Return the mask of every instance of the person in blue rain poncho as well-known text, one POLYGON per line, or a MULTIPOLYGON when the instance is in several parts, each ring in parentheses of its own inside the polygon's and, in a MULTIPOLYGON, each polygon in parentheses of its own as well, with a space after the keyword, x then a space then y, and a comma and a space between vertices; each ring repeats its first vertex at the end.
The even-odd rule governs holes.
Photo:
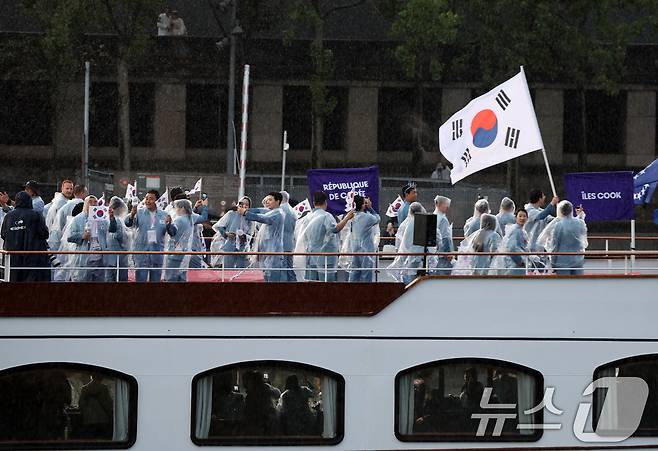
POLYGON ((416 202, 417 198, 417 191, 415 182, 411 182, 402 187, 401 192, 401 196, 403 200, 403 203, 398 212, 398 223, 401 224, 407 217, 408 213, 411 203, 416 202))
POLYGON ((500 231, 504 237, 506 233, 506 226, 510 224, 516 224, 516 218, 514 213, 516 208, 513 200, 505 196, 501 201, 499 211, 496 217, 500 231))
MULTIPOLYGON (((249 252, 250 242, 254 233, 254 226, 253 222, 246 219, 245 216, 239 214, 237 210, 229 210, 218 222, 214 228, 217 232, 224 240, 219 250, 223 252, 249 252)), ((248 264, 246 255, 225 255, 223 258, 223 265, 225 269, 240 268, 242 269, 247 268, 248 264)), ((249 197, 245 196, 238 201, 238 206, 242 206, 250 209, 252 201, 249 197)))
POLYGON ((559 201, 559 197, 553 197, 550 204, 544 209, 546 197, 541 190, 537 189, 530 192, 529 201, 524 207, 528 214, 528 219, 525 228, 529 238, 529 250, 532 252, 541 252, 545 249, 541 246, 538 246, 537 241, 539 237, 549 222, 553 220, 556 214, 555 208, 559 201))
MULTIPOLYGON (((169 215, 157 208, 156 200, 160 197, 158 190, 151 190, 145 195, 144 202, 145 208, 137 208, 137 205, 133 205, 130 215, 125 219, 125 226, 135 228, 133 251, 145 251, 162 252, 164 248, 164 240, 166 232, 166 219, 169 215)), ((160 282, 162 273, 163 259, 163 254, 135 254, 133 258, 136 266, 135 275, 136 282, 160 282)))
MULTIPOLYGON (((444 196, 437 195, 434 200, 435 204, 435 208, 434 213, 437 217, 436 236, 436 252, 454 252, 454 247, 452 229, 452 225, 450 224, 446 215, 451 205, 451 199, 444 196)), ((449 275, 452 269, 452 257, 442 256, 436 256, 431 261, 431 266, 434 270, 433 273, 443 275, 449 275)))
MULTIPOLYGON (((483 253, 495 252, 498 250, 501 240, 501 236, 496 230, 497 223, 495 216, 486 213, 481 215, 480 220, 480 229, 470 237, 470 252, 483 253)), ((489 274, 492 264, 493 255, 477 255, 472 258, 471 264, 474 275, 482 275, 489 274)))
MULTIPOLYGON (((380 215, 373 209, 370 199, 355 194, 354 199, 355 211, 353 219, 349 225, 348 252, 353 253, 361 252, 364 253, 374 253, 376 250, 375 236, 373 233, 373 228, 378 226, 380 219, 380 215)), ((349 282, 372 282, 373 277, 373 273, 371 269, 375 267, 375 260, 376 256, 351 256, 349 259, 349 282)))
MULTIPOLYGON (((398 234, 402 228, 402 234, 397 252, 400 254, 409 253, 422 253, 426 251, 423 246, 413 245, 415 216, 417 214, 423 214, 427 212, 419 202, 413 202, 409 208, 409 214, 400 226, 398 234)), ((423 256, 398 255, 389 267, 389 271, 393 278, 406 284, 410 283, 417 276, 417 272, 423 265, 423 256)))
MULTIPOLYGON (((293 252, 295 248, 295 226, 297 219, 297 215, 289 203, 289 193, 285 191, 281 191, 282 198, 281 209, 284 214, 283 247, 284 252, 293 252)), ((283 280, 290 282, 295 282, 297 279, 293 267, 293 255, 286 255, 283 257, 284 263, 284 267, 288 269, 283 273, 283 280)))
MULTIPOLYGON (((129 251, 131 246, 130 237, 124 222, 128 212, 126 204, 121 198, 115 196, 110 199, 108 206, 109 220, 107 243, 107 251, 129 251)), ((108 281, 115 281, 124 282, 128 281, 128 271, 129 261, 127 253, 119 255, 106 255, 106 261, 108 281), (117 264, 119 268, 117 273, 117 264)))
MULTIPOLYGON (((547 252, 584 252, 588 246, 587 233, 587 227, 583 218, 585 213, 580 209, 577 211, 578 217, 574 217, 574 212, 573 205, 568 200, 563 200, 557 204, 557 218, 547 226, 538 239, 538 244, 546 248, 547 252)), ((580 275, 584 274, 583 268, 585 259, 584 255, 560 255, 556 256, 551 256, 551 263, 556 274, 563 275, 580 275)))
MULTIPOLYGON (((307 225, 299 236, 306 253, 339 253, 340 246, 338 234, 354 216, 354 211, 347 212, 341 221, 337 222, 333 215, 327 211, 327 195, 323 192, 315 192, 314 197, 314 207, 309 215, 307 225)), ((337 280, 337 272, 338 256, 307 256, 305 280, 333 282, 337 280)))
MULTIPOLYGON (((520 208, 516 213, 515 220, 515 224, 508 224, 506 228, 505 235, 498 249, 499 252, 528 252, 528 235, 524 228, 528 217, 526 209, 520 208)), ((510 275, 526 275, 527 256, 515 255, 509 255, 507 256, 496 256, 492 264, 497 269, 499 274, 510 275)))
MULTIPOLYGON (((90 217, 91 208, 97 205, 97 199, 95 196, 89 196, 85 199, 82 213, 74 217, 70 227, 70 231, 67 242, 75 244, 74 251, 108 251, 108 246, 107 240, 108 234, 109 222, 106 218, 98 220, 90 217)), ((103 282, 107 281, 106 260, 102 254, 75 254, 72 259, 72 264, 73 270, 71 274, 71 280, 77 282, 88 281, 103 282)))
MULTIPOLYGON (((464 238, 468 238, 471 235, 475 233, 481 228, 480 219, 483 214, 490 214, 490 207, 487 199, 478 199, 474 205, 474 209, 473 216, 467 219, 464 225, 463 230, 464 234, 464 238)), ((503 234, 496 220, 495 230, 501 235, 503 234)))
MULTIPOLYGON (((174 252, 191 252, 194 238, 194 222, 192 205, 190 201, 186 199, 175 200, 173 204, 176 217, 172 222, 171 216, 167 216, 165 220, 166 226, 166 231, 169 236, 167 251, 174 252)), ((166 282, 187 282, 187 268, 189 267, 190 255, 180 254, 167 254, 165 261, 165 273, 164 278, 166 282)))
MULTIPOLYGON (((283 232, 285 221, 285 217, 283 212, 280 207, 282 199, 282 195, 278 192, 270 192, 263 200, 268 211, 264 213, 259 213, 244 206, 238 206, 237 210, 239 214, 244 216, 246 220, 258 222, 262 224, 258 233, 259 252, 272 252, 279 253, 283 252, 283 232)), ((283 274, 283 255, 265 255, 258 258, 259 265, 263 269, 265 282, 276 282, 285 281, 283 274)))

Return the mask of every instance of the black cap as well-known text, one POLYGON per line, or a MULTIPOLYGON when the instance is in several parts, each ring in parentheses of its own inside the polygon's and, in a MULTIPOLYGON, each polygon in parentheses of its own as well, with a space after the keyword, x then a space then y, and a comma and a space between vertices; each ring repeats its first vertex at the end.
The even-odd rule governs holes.
POLYGON ((37 182, 33 180, 30 180, 25 183, 24 188, 25 189, 29 188, 33 190, 36 194, 37 195, 39 195, 39 190, 40 190, 38 182, 37 182))

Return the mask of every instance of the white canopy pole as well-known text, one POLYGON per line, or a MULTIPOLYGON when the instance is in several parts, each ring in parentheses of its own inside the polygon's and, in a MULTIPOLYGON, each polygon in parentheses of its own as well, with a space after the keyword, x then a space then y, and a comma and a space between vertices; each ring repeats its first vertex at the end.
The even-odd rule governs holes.
MULTIPOLYGON (((635 219, 631 220, 630 250, 633 252, 636 250, 636 227, 635 219)), ((635 263, 635 255, 632 255, 630 261, 630 267, 631 273, 634 269, 635 263)))
POLYGON ((282 163, 281 186, 281 190, 282 192, 285 188, 285 182, 286 162, 287 150, 289 149, 289 145, 287 141, 287 132, 288 131, 284 130, 283 139, 283 144, 282 148, 283 152, 282 159, 282 163))
POLYGON ((249 88, 250 66, 245 64, 244 69, 242 104, 241 144, 240 159, 240 182, 238 199, 242 199, 245 194, 246 160, 247 154, 247 138, 248 116, 249 94, 249 88))

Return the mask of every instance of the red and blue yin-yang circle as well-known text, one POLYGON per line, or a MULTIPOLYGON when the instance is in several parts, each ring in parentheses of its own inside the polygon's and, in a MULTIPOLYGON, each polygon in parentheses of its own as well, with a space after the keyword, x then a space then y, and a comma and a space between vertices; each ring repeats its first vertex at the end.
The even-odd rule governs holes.
POLYGON ((473 145, 479 148, 483 148, 487 147, 493 143, 497 135, 498 124, 496 115, 491 109, 485 109, 476 114, 471 123, 471 132, 473 139, 473 145))

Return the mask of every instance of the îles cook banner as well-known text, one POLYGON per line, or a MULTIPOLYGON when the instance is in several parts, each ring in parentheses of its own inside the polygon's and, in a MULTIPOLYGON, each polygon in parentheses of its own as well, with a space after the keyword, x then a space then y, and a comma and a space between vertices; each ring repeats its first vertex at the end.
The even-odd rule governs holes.
POLYGON ((358 195, 371 198, 374 210, 378 211, 379 206, 378 202, 379 186, 379 174, 377 165, 364 168, 320 169, 307 170, 309 192, 309 198, 312 204, 313 194, 318 191, 324 191, 328 198, 328 206, 327 211, 335 215, 341 215, 345 213, 346 200, 350 192, 353 191, 358 195))
POLYGON ((567 197, 575 206, 582 205, 585 211, 587 221, 626 220, 634 218, 633 181, 633 173, 629 171, 617 171, 613 172, 571 173, 565 175, 565 185, 567 197))

